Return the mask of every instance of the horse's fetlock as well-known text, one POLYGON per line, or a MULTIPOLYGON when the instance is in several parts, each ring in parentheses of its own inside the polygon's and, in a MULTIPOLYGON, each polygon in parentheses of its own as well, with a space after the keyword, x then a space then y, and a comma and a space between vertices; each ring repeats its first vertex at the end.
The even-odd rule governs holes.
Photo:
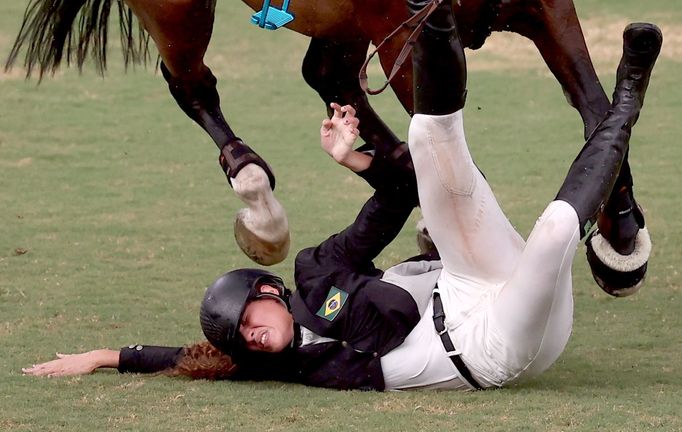
POLYGON ((263 194, 271 191, 269 179, 263 168, 255 164, 248 164, 241 169, 232 181, 232 183, 235 193, 241 198, 247 200, 252 200, 256 199, 263 194))

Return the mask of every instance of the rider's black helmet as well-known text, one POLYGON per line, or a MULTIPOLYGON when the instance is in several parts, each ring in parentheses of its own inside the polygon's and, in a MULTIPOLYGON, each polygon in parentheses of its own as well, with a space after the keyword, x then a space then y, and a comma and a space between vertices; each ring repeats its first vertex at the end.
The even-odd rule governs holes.
POLYGON ((241 318, 248 302, 260 298, 272 298, 281 302, 288 308, 288 300, 291 293, 285 286, 281 278, 270 272, 258 269, 239 269, 224 274, 207 288, 200 310, 200 321, 203 332, 210 343, 227 355, 234 355, 236 349, 243 345, 244 341, 239 332, 241 318), (259 287, 266 284, 278 289, 278 294, 260 293, 259 287))

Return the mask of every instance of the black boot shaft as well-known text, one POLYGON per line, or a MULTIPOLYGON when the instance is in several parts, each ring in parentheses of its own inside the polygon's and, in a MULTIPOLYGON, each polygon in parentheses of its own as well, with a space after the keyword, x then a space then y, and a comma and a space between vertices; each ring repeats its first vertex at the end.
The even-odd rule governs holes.
POLYGON ((662 46, 662 34, 659 28, 653 24, 643 23, 634 23, 627 26, 623 35, 623 55, 618 67, 616 79, 617 85, 613 95, 613 105, 628 102, 628 98, 634 98, 633 103, 637 103, 641 109, 649 82, 651 73, 662 46))
POLYGON ((623 56, 618 68, 616 85, 612 107, 602 122, 591 135, 580 153, 574 161, 556 199, 568 202, 575 209, 579 219, 581 237, 585 236, 596 220, 598 214, 611 194, 619 174, 621 165, 628 149, 631 130, 639 116, 653 66, 659 53, 662 39, 660 30, 652 24, 632 24, 625 29, 624 36, 623 56))
MULTIPOLYGON (((441 115, 451 114, 459 110, 464 106, 466 94, 466 66, 464 52, 457 30, 452 8, 451 0, 443 0, 427 19, 425 26, 415 45, 412 53, 414 88, 414 109, 416 114, 441 115)), ((411 13, 415 13, 430 4, 431 0, 408 0, 407 3, 411 13)))

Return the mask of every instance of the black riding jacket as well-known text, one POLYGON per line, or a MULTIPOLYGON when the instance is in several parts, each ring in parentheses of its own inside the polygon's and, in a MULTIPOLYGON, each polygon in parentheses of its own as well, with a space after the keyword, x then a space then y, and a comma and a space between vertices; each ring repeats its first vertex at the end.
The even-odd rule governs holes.
MULTIPOLYGON (((313 248, 304 249, 297 255, 295 263, 295 278, 296 290, 290 298, 291 308, 295 323, 334 341, 302 346, 295 339, 293 347, 277 354, 248 352, 239 357, 237 372, 230 378, 237 380, 281 380, 328 388, 347 389, 383 390, 384 383, 380 360, 382 356, 401 344, 420 319, 418 307, 411 295, 403 289, 380 279, 383 272, 375 268, 372 261, 399 233, 414 207, 414 201, 394 193, 377 192, 365 204, 352 225, 313 248)), ((132 346, 121 350, 119 370, 123 372, 152 372, 174 366, 183 356, 183 348, 171 348, 132 346)))

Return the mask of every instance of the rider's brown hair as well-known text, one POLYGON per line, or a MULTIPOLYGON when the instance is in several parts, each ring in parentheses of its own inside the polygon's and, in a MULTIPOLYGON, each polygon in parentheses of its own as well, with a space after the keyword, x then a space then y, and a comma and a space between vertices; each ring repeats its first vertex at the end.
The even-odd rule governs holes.
POLYGON ((223 353, 208 342, 208 341, 194 344, 184 348, 184 354, 176 366, 162 372, 163 375, 172 376, 184 376, 194 379, 220 380, 229 378, 236 370, 237 366, 232 361, 231 357, 223 353))

